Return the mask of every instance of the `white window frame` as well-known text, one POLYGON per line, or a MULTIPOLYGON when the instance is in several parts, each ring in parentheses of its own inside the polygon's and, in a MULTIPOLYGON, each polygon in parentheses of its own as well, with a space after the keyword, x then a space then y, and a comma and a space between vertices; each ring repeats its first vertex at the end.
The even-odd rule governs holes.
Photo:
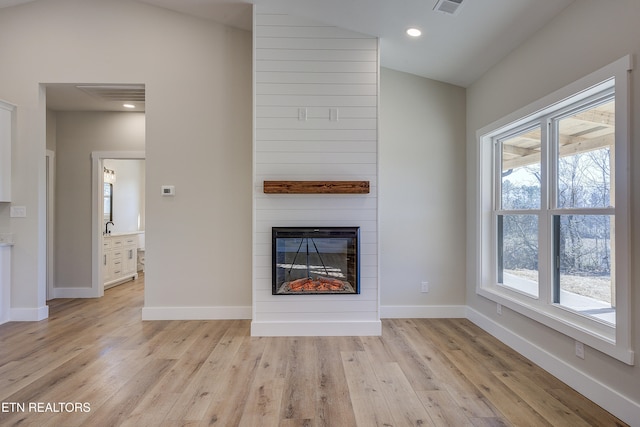
MULTIPOLYGON (((630 302, 631 277, 630 232, 630 160, 629 152, 630 134, 630 72, 632 68, 632 57, 628 55, 539 100, 477 131, 478 150, 477 219, 477 250, 476 293, 558 331, 629 365, 634 364, 630 302), (538 121, 549 127, 552 119, 559 116, 579 99, 586 99, 605 90, 607 85, 615 89, 615 209, 601 211, 615 214, 616 322, 614 326, 580 314, 553 303, 552 286, 546 278, 551 278, 551 260, 540 265, 539 296, 535 297, 498 284, 497 277, 496 242, 497 238, 495 214, 497 210, 494 141, 497 136, 522 129, 538 121)), ((540 256, 552 257, 551 234, 539 233, 540 256)), ((537 210, 516 213, 539 214, 539 221, 551 221, 552 215, 567 212, 561 209, 555 209, 555 203, 546 206, 547 214, 537 210)), ((553 165, 553 157, 547 148, 546 132, 542 132, 542 168, 553 165)), ((551 187, 543 182, 541 200, 549 201, 553 194, 547 194, 545 189, 551 187)), ((554 171, 542 170, 542 176, 556 176, 554 171)))

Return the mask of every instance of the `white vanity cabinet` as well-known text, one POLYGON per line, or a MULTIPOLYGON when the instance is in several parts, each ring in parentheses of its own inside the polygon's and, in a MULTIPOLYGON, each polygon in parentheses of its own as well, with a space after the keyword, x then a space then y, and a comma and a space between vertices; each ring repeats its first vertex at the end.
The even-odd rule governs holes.
POLYGON ((11 155, 13 132, 13 116, 15 107, 0 100, 0 202, 11 202, 11 155))
POLYGON ((103 236, 103 280, 105 289, 122 283, 129 280, 138 278, 137 269, 137 245, 138 241, 137 234, 123 234, 112 236, 103 236))

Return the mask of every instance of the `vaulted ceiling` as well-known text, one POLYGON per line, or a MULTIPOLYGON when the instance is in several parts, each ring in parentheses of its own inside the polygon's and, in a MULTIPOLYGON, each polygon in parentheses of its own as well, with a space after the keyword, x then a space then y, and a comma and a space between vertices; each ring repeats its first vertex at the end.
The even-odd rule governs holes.
MULTIPOLYGON (((233 26, 250 30, 252 25, 252 3, 273 12, 296 15, 380 38, 380 53, 382 66, 465 87, 469 86, 506 55, 534 34, 575 0, 448 0, 449 3, 461 3, 454 15, 436 11, 439 0, 126 0, 141 2, 233 26), (416 27, 422 30, 422 37, 412 39, 405 32, 408 27, 416 27)), ((12 6, 39 0, 0 0, 0 8, 12 6)))
POLYGON ((463 0, 454 16, 434 10, 439 0, 140 0, 144 2, 225 23, 250 29, 251 13, 250 3, 275 11, 304 17, 380 38, 381 48, 381 64, 386 67, 465 87, 471 84, 508 53, 532 35, 575 0, 463 0), (404 32, 410 27, 420 28, 423 34, 420 38, 412 39, 404 32))

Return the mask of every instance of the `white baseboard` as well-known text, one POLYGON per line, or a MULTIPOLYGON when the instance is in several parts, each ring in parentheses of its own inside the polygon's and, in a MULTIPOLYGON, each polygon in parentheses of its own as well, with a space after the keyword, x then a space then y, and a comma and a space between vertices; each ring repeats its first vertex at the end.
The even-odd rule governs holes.
MULTIPOLYGON (((479 312, 467 306, 381 306, 380 311, 382 318, 466 318, 513 349, 529 359, 577 391, 630 425, 634 425, 640 412, 640 404, 630 399, 524 338, 479 312)), ((251 325, 251 336, 380 336, 382 332, 381 321, 294 322, 253 321, 251 325)), ((142 320, 201 320, 252 319, 252 306, 233 306, 231 307, 142 307, 142 320)), ((10 321, 38 321, 48 318, 49 306, 34 308, 11 308, 9 313, 10 321)), ((56 298, 66 298, 72 292, 76 295, 83 292, 89 297, 90 288, 56 288, 56 298)))
POLYGON ((253 321, 251 325, 251 336, 258 336, 268 337, 279 336, 380 336, 382 333, 382 326, 380 320, 376 321, 347 321, 329 322, 311 321, 289 322, 265 321, 253 321))
POLYGON ((640 405, 621 394, 536 345, 520 336, 470 307, 466 307, 467 311, 466 318, 516 351, 529 359, 592 401, 630 425, 637 425, 640 405))
POLYGON ((380 306, 380 317, 383 318, 466 318, 466 306, 451 305, 453 306, 380 306))
POLYGON ((10 308, 9 313, 10 321, 39 321, 48 318, 49 307, 45 305, 45 306, 34 308, 10 308))
POLYGON ((234 319, 252 319, 252 306, 221 306, 219 307, 142 307, 142 320, 211 320, 234 319))
POLYGON ((52 299, 61 298, 97 298, 96 292, 93 288, 89 287, 54 287, 53 290, 53 295, 52 299))

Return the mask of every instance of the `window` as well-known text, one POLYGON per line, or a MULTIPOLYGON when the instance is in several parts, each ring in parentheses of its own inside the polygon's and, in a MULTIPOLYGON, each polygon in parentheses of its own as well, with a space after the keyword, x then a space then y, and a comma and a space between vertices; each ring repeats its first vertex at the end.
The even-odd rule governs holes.
POLYGON ((478 132, 480 162, 478 234, 479 259, 477 293, 547 325, 629 364, 634 364, 630 342, 629 277, 628 212, 629 208, 628 137, 628 76, 631 60, 626 57, 478 132))

